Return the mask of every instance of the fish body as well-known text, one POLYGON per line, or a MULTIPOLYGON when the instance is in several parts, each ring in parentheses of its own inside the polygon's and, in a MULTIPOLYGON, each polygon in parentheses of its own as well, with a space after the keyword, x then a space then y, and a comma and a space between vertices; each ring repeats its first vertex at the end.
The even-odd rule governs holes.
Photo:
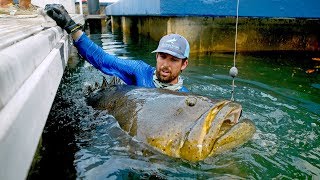
POLYGON ((240 145, 246 142, 251 138, 255 131, 255 126, 249 119, 239 123, 242 108, 240 104, 226 100, 215 100, 207 97, 186 93, 176 92, 167 90, 150 88, 143 88, 125 85, 117 85, 101 89, 90 94, 87 99, 87 103, 95 109, 106 110, 118 121, 121 128, 139 141, 149 144, 157 150, 169 156, 183 159, 195 162, 231 149, 240 145))

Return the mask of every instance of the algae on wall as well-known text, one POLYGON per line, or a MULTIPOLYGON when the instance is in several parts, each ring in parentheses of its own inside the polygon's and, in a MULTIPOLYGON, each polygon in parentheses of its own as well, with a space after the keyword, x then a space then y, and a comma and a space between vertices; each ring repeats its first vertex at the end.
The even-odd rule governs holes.
MULTIPOLYGON (((132 16, 112 17, 112 19, 117 19, 117 21, 113 21, 112 26, 120 27, 125 34, 137 33, 148 36, 157 41, 164 35, 170 33, 177 33, 183 35, 190 42, 191 53, 202 52, 234 52, 235 25, 236 19, 232 17, 166 17, 150 16, 146 17, 132 16)), ((238 26, 237 51, 241 52, 262 51, 320 51, 319 42, 320 44, 320 36, 317 30, 320 29, 320 20, 296 19, 284 19, 262 18, 240 18, 238 26)))

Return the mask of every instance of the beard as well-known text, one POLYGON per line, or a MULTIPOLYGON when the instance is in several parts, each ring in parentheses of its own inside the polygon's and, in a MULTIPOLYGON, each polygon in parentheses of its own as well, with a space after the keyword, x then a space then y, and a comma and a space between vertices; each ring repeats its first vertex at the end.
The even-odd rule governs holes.
POLYGON ((157 69, 156 74, 157 77, 160 82, 165 83, 170 83, 175 80, 178 76, 180 74, 176 74, 171 71, 170 68, 166 67, 159 67, 161 68, 157 69), (167 75, 162 75, 161 72, 165 72, 169 74, 167 75))

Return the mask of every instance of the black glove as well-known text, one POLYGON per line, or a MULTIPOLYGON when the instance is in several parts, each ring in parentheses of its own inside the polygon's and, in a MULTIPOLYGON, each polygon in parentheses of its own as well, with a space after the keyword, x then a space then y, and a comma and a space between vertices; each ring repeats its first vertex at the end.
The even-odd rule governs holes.
POLYGON ((59 4, 48 4, 45 6, 45 10, 48 15, 49 16, 54 20, 56 21, 57 25, 66 30, 68 34, 73 33, 83 28, 82 27, 80 24, 76 24, 71 18, 67 11, 66 10, 63 5, 59 4))

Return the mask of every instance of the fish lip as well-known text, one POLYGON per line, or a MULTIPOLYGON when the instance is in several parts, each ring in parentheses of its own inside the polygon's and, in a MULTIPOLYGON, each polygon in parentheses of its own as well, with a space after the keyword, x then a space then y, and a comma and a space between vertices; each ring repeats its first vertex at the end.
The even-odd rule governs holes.
POLYGON ((206 114, 205 117, 205 121, 210 124, 207 129, 207 132, 209 132, 210 128, 211 128, 217 124, 221 124, 220 125, 225 122, 227 122, 232 125, 238 123, 241 115, 242 113, 242 109, 241 105, 232 101, 226 100, 219 102, 218 103, 215 107, 209 109, 206 114))
POLYGON ((180 152, 180 156, 191 161, 197 161, 202 160, 208 157, 212 154, 212 149, 217 139, 222 135, 229 131, 234 124, 238 123, 242 109, 241 105, 237 103, 232 102, 228 100, 223 100, 225 101, 220 101, 215 104, 214 107, 210 108, 188 132, 185 137, 184 141, 181 144, 180 152), (222 129, 224 123, 228 122, 232 126, 227 125, 222 129), (194 154, 192 156, 188 155, 190 151, 194 154))
MULTIPOLYGON (((210 125, 207 127, 206 132, 205 134, 208 135, 213 132, 210 130, 217 128, 215 133, 213 134, 219 135, 222 130, 221 131, 222 124, 227 123, 232 126, 230 128, 236 124, 238 123, 242 113, 242 106, 239 104, 232 101, 227 100, 220 102, 220 104, 216 107, 211 108, 207 114, 206 119, 210 125), (209 118, 207 117, 208 115, 209 117, 211 112, 215 112, 214 116, 211 115, 213 117, 209 118)), ((231 129, 229 129, 224 132, 227 132, 231 129)))
MULTIPOLYGON (((242 114, 242 109, 241 105, 237 104, 236 103, 237 107, 233 108, 231 112, 228 114, 231 115, 235 114, 233 122, 232 120, 231 122, 235 124, 238 123, 240 118, 242 114)), ((232 102, 231 102, 229 103, 236 104, 232 102)))
MULTIPOLYGON (((217 114, 225 108, 226 107, 230 109, 229 111, 225 113, 225 116, 223 116, 224 119, 224 123, 226 121, 230 121, 230 123, 234 124, 238 123, 240 118, 242 114, 242 106, 239 104, 232 101, 225 101, 225 102, 222 107, 222 108, 219 109, 219 112, 217 112, 217 114)), ((215 116, 214 118, 216 118, 215 116)))

